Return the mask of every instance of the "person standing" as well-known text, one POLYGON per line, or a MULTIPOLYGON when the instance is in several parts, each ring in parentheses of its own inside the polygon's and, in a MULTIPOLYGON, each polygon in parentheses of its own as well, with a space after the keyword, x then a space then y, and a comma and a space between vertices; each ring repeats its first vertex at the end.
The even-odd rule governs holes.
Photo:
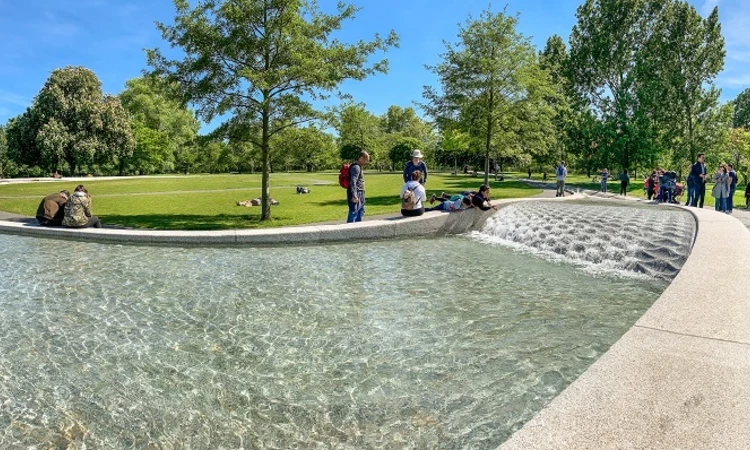
POLYGON ((715 184, 712 191, 712 196, 716 199, 715 204, 715 210, 727 213, 727 199, 730 188, 730 180, 727 168, 725 164, 721 164, 717 172, 713 177, 713 180, 715 184))
MULTIPOLYGON (((556 186, 557 188, 556 193, 556 197, 564 197, 565 191, 565 183, 567 175, 567 171, 565 161, 561 161, 559 165, 556 170, 556 186)), ((546 171, 545 173, 545 179, 546 177, 546 171)))
POLYGON ((347 190, 348 215, 346 223, 361 222, 365 212, 365 184, 363 176, 363 167, 369 163, 370 159, 370 154, 363 150, 357 160, 350 166, 349 171, 350 184, 347 190))
POLYGON ((727 164, 728 172, 730 179, 729 195, 727 199, 727 213, 732 214, 733 208, 733 198, 735 194, 737 186, 738 180, 738 175, 734 169, 732 164, 727 164))
POLYGON ((405 184, 412 181, 412 175, 415 171, 419 170, 421 174, 422 178, 419 180, 420 184, 425 185, 427 178, 427 169, 426 164, 422 161, 423 155, 419 149, 415 149, 411 154, 412 160, 406 163, 403 173, 403 179, 405 184))
POLYGON ((64 216, 64 209, 70 194, 68 190, 63 190, 58 193, 51 194, 45 197, 39 204, 36 214, 36 218, 41 226, 61 226, 64 216))
POLYGON ((606 193, 607 191, 607 185, 610 174, 607 168, 604 168, 600 173, 600 182, 601 192, 606 193))
POLYGON ((627 194, 627 188, 630 181, 630 180, 627 169, 626 169, 620 174, 619 178, 621 183, 620 195, 626 196, 627 194))
POLYGON ((689 177, 692 178, 693 191, 692 195, 688 194, 691 200, 690 206, 703 208, 705 197, 705 186, 707 175, 705 164, 705 153, 698 153, 696 161, 691 167, 689 177))
POLYGON ((86 228, 90 227, 97 228, 101 228, 101 223, 98 217, 92 215, 91 208, 91 199, 84 185, 77 185, 73 194, 68 200, 65 207, 64 214, 63 225, 70 228, 86 228))

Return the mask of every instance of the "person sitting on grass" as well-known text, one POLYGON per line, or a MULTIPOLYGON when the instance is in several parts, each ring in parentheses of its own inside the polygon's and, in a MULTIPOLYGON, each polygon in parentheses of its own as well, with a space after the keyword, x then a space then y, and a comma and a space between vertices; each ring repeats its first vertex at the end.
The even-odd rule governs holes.
POLYGON ((91 214, 91 199, 84 185, 78 185, 73 194, 68 200, 65 207, 63 225, 70 228, 85 228, 90 227, 97 228, 101 228, 101 224, 99 218, 91 214))
POLYGON ((416 170, 411 173, 412 180, 403 185, 401 191, 400 196, 402 201, 401 210, 402 215, 406 217, 411 217, 420 216, 425 212, 424 203, 426 200, 426 192, 424 187, 420 182, 422 175, 421 171, 416 170))

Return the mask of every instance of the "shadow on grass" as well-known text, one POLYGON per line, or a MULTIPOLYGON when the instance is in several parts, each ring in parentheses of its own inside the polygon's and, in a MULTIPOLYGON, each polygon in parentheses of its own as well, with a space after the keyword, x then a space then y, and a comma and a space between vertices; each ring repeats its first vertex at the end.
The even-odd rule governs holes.
MULTIPOLYGON (((133 215, 103 215, 99 216, 105 226, 111 225, 129 228, 166 230, 220 230, 265 227, 267 224, 260 221, 260 211, 256 212, 249 212, 245 215, 229 215, 225 214, 215 215, 165 214, 133 215)), ((274 216, 273 220, 282 220, 274 216)))
MULTIPOLYGON (((365 204, 372 206, 398 206, 401 202, 398 195, 380 196, 366 196, 365 204)), ((345 198, 337 200, 329 200, 315 203, 316 206, 339 206, 343 208, 347 208, 347 202, 345 198)))

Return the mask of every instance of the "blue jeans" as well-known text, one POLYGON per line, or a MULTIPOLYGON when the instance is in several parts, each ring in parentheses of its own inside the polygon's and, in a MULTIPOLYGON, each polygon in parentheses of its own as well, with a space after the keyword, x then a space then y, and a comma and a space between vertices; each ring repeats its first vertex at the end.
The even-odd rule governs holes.
POLYGON ((715 211, 726 212, 727 210, 727 198, 716 198, 715 207, 715 211))
POLYGON ((356 203, 352 202, 351 196, 347 195, 348 211, 347 223, 361 222, 365 212, 364 192, 358 192, 358 202, 356 203))
POLYGON ((726 210, 730 212, 733 210, 733 198, 735 194, 736 190, 736 186, 732 188, 730 188, 730 190, 729 197, 725 200, 727 200, 726 206, 726 210))

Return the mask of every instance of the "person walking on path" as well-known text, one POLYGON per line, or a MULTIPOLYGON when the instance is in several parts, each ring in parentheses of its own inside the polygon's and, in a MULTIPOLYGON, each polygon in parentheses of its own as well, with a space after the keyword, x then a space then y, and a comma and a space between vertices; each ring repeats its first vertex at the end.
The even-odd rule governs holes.
POLYGON ((693 193, 689 195, 691 202, 690 206, 703 208, 705 196, 705 184, 707 176, 707 173, 705 165, 705 153, 698 153, 696 161, 691 167, 689 177, 692 178, 693 193))
POLYGON ((348 212, 347 223, 361 222, 365 212, 365 182, 363 176, 363 167, 369 163, 370 159, 370 154, 363 150, 357 160, 350 166, 349 171, 350 184, 347 190, 347 196, 348 212))
POLYGON ((732 164, 727 164, 728 172, 730 179, 730 186, 729 195, 727 199, 727 212, 732 215, 733 209, 733 198, 735 194, 738 182, 738 175, 734 169, 732 164))
POLYGON ((427 169, 426 164, 422 161, 423 155, 419 149, 415 149, 411 155, 412 159, 406 163, 403 173, 403 179, 405 184, 412 181, 412 175, 415 171, 419 170, 421 174, 422 178, 418 181, 423 185, 427 182, 427 169))
POLYGON ((61 226, 64 216, 64 209, 70 194, 68 190, 63 190, 58 193, 51 194, 45 197, 39 204, 36 214, 36 218, 41 226, 61 226))
POLYGON ((630 181, 630 177, 629 179, 627 168, 620 174, 619 178, 621 183, 620 194, 621 195, 626 196, 627 194, 627 188, 630 181))
POLYGON ((564 197, 565 191, 565 183, 567 175, 567 170, 565 165, 565 161, 561 161, 559 165, 556 170, 556 184, 557 188, 556 193, 556 197, 564 197))
POLYGON ((721 164, 717 172, 713 177, 713 180, 715 184, 712 191, 712 196, 716 199, 715 206, 715 210, 726 213, 727 211, 727 198, 729 194, 731 181, 728 172, 726 164, 721 164))
POLYGON ((63 225, 70 228, 86 228, 90 227, 97 228, 101 228, 101 223, 98 217, 92 215, 91 206, 91 199, 89 194, 84 185, 78 185, 73 194, 68 200, 65 207, 64 214, 63 225))

